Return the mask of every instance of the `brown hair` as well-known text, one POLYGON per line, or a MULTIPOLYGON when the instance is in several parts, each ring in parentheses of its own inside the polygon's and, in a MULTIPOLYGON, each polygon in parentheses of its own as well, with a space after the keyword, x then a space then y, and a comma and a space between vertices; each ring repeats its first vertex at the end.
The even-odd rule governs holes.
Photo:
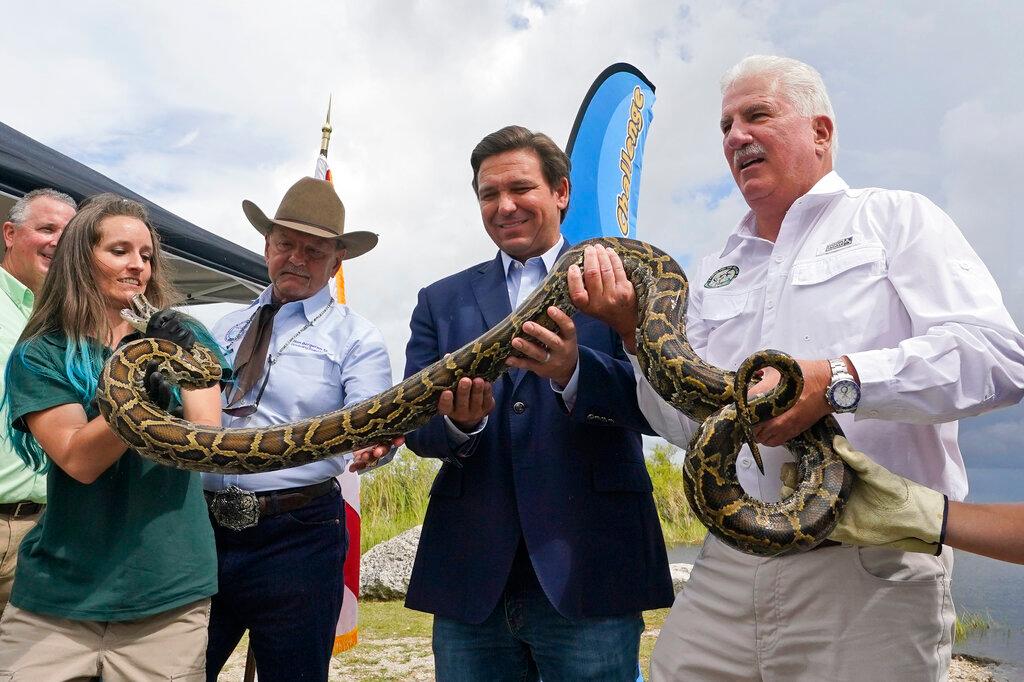
MULTIPOLYGON (((509 125, 486 136, 478 143, 471 153, 470 162, 473 173, 472 184, 474 193, 478 193, 478 175, 480 167, 485 159, 509 151, 524 149, 532 150, 539 158, 544 177, 549 186, 554 188, 564 179, 571 184, 570 177, 571 162, 563 150, 548 136, 543 133, 531 131, 523 126, 509 125)), ((564 219, 566 209, 562 209, 560 218, 564 219)))
POLYGON ((137 202, 108 192, 86 199, 79 210, 66 226, 54 254, 53 259, 29 320, 21 336, 21 341, 53 332, 63 332, 72 342, 91 337, 103 344, 108 344, 112 332, 106 314, 106 304, 97 282, 93 250, 102 237, 100 224, 106 217, 123 216, 139 219, 148 228, 153 244, 151 271, 145 294, 150 303, 160 309, 173 305, 181 298, 171 285, 160 246, 159 236, 150 221, 146 207, 137 202))

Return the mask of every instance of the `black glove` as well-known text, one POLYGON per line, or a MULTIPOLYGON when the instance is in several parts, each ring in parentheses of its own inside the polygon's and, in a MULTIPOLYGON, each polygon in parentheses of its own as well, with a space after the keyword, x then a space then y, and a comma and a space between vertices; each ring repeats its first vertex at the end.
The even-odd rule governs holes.
POLYGON ((165 309, 157 312, 149 320, 145 334, 146 338, 164 339, 175 343, 186 350, 191 350, 196 341, 194 335, 183 322, 184 316, 171 309, 165 309))
POLYGON ((146 367, 143 383, 149 397, 157 406, 176 417, 183 418, 183 410, 181 405, 177 405, 173 409, 169 408, 174 400, 173 385, 159 370, 159 363, 151 360, 146 367))

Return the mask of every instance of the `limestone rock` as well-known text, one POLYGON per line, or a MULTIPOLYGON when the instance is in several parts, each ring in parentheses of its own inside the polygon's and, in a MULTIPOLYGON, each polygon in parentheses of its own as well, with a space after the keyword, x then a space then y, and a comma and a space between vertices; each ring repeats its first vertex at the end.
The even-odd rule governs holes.
POLYGON ((374 546, 362 556, 360 571, 360 598, 380 600, 395 600, 404 598, 408 588, 413 564, 422 526, 416 526, 393 538, 374 546))
POLYGON ((688 563, 674 563, 669 565, 673 586, 673 591, 677 594, 682 591, 689 578, 693 565, 688 563))

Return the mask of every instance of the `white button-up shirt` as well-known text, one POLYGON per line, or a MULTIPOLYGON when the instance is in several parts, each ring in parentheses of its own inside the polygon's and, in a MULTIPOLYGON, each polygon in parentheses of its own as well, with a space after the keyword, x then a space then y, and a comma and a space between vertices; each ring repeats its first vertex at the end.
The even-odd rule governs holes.
MULTIPOLYGON (((749 212, 727 241, 722 253, 705 257, 691 275, 686 335, 697 353, 709 363, 732 370, 754 351, 773 347, 800 359, 829 359, 847 355, 859 374, 863 396, 855 414, 836 415, 851 444, 893 471, 958 499, 964 499, 969 485, 957 441, 957 419, 1018 402, 1024 394, 1024 339, 1002 303, 1001 295, 988 270, 949 217, 926 198, 910 192, 875 189, 852 189, 834 172, 825 176, 789 209, 775 243, 758 237, 753 214, 749 212)), ((761 477, 745 445, 736 463, 739 482, 751 496, 771 501, 779 498, 781 464, 794 458, 783 448, 761 447, 766 473, 761 477)), ((662 400, 641 375, 635 359, 640 407, 658 433, 676 445, 686 447, 696 425, 662 400)))
MULTIPOLYGON (((222 414, 223 426, 230 428, 250 428, 287 423, 327 413, 369 398, 390 388, 392 384, 390 363, 383 337, 374 325, 342 304, 335 303, 311 326, 303 331, 280 353, 281 347, 332 302, 329 288, 325 287, 309 298, 284 304, 274 317, 269 354, 277 358, 256 412, 246 418, 222 414)), ((262 491, 303 486, 325 481, 343 472, 351 455, 342 455, 279 471, 240 475, 202 474, 204 489, 217 491, 233 484, 245 490, 262 491)), ((214 326, 213 334, 231 364, 241 341, 261 306, 272 301, 269 287, 247 308, 228 314, 214 326)), ((238 404, 250 404, 256 399, 262 376, 238 404)))

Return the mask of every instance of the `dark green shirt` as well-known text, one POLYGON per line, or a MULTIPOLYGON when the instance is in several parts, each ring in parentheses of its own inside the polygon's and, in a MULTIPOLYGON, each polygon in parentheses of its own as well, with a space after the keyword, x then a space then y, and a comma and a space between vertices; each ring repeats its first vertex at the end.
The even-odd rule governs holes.
MULTIPOLYGON (((77 620, 112 621, 130 620, 151 616, 210 596, 217 591, 217 563, 215 546, 199 475, 157 464, 129 449, 92 484, 79 483, 53 464, 46 484, 48 505, 40 521, 21 543, 11 601, 19 608, 38 613, 77 620)), ((63 335, 48 335, 26 342, 24 361, 17 350, 12 354, 8 390, 11 418, 17 424, 27 414, 70 403, 82 404, 90 420, 99 413, 80 399, 64 375, 64 353, 67 341, 63 335)))

